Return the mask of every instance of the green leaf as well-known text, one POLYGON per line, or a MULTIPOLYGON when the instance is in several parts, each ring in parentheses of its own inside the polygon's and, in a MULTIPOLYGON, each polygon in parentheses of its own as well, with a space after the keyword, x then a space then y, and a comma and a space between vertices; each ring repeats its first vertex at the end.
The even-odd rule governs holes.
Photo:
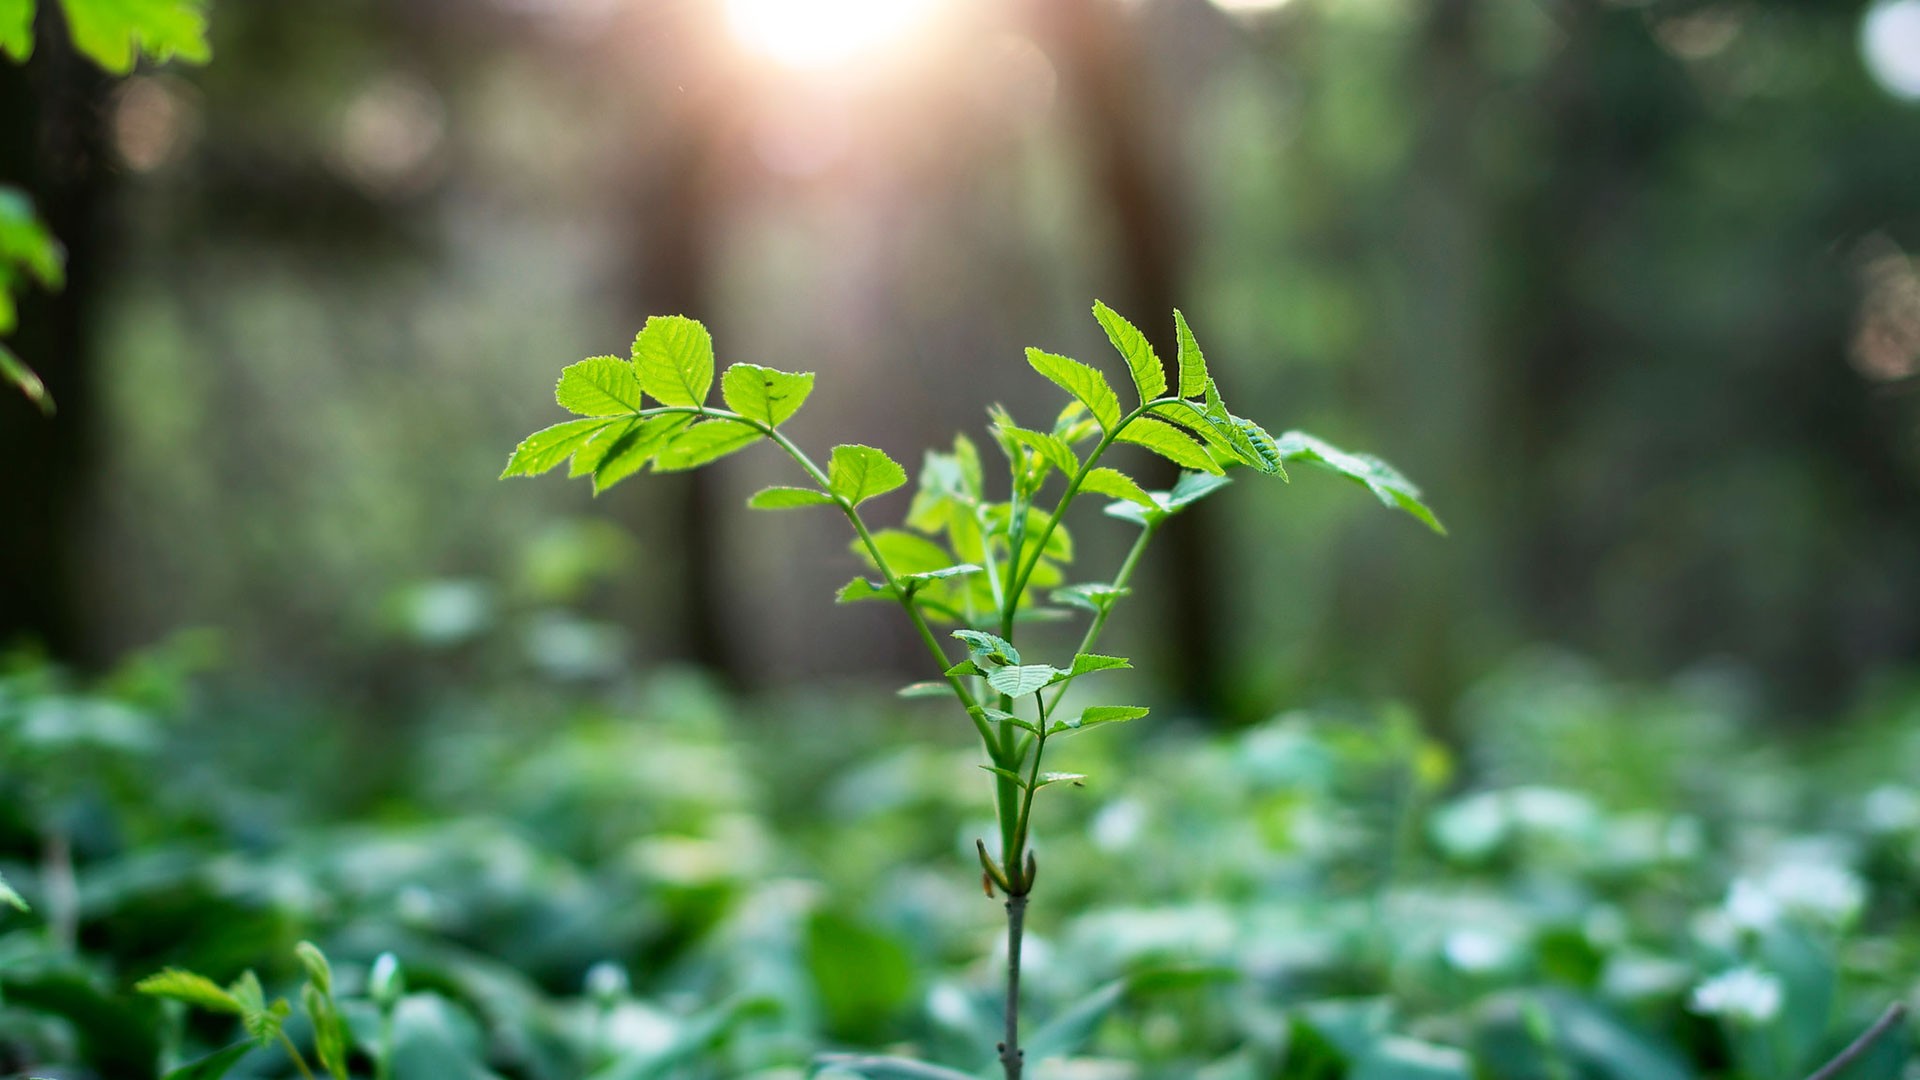
MULTIPOLYGON (((1118 599, 1132 593, 1130 588, 1117 588, 1105 583, 1089 583, 1060 587, 1050 594, 1052 601, 1096 613, 1108 610, 1118 599)), ((1131 508, 1132 504, 1123 503, 1118 505, 1131 508)))
POLYGON ((316 1053, 324 1069, 335 1080, 349 1080, 346 1066, 348 1037, 345 1025, 329 992, 324 992, 311 982, 302 988, 302 1003, 312 1027, 316 1053))
POLYGON ((668 442, 691 424, 693 417, 686 415, 662 415, 631 422, 616 437, 611 431, 595 437, 576 455, 572 472, 579 473, 584 462, 590 461, 596 495, 643 468, 661 452, 668 442))
POLYGON ((1233 417, 1234 433, 1234 443, 1241 459, 1265 474, 1286 476, 1275 438, 1255 422, 1239 417, 1233 417))
POLYGON ((181 969, 169 968, 136 983, 135 988, 139 993, 176 1000, 214 1012, 241 1016, 246 1010, 245 1004, 233 994, 201 975, 181 969))
POLYGON ((13 385, 40 409, 44 415, 51 416, 56 412, 55 402, 36 373, 3 345, 0 345, 0 378, 13 385))
POLYGON ((1183 314, 1177 308, 1174 313, 1178 346, 1179 390, 1178 396, 1182 398, 1197 398, 1203 395, 1208 381, 1208 376, 1205 358, 1183 314))
POLYGON ((1146 707, 1123 706, 1095 706, 1086 709, 1077 717, 1067 720, 1057 721, 1049 726, 1049 734, 1076 731, 1104 724, 1130 721, 1146 716, 1149 711, 1146 707))
POLYGON ((1093 313, 1102 326, 1113 345, 1127 363, 1142 405, 1163 396, 1167 388, 1164 368, 1145 336, 1132 324, 1103 303, 1095 301, 1093 313))
POLYGON ((1150 411, 1150 415, 1166 419, 1197 436, 1210 450, 1216 461, 1254 463, 1244 461, 1240 442, 1236 437, 1231 417, 1224 415, 1215 417, 1189 401, 1162 402, 1150 411))
POLYGON ((649 318, 632 345, 632 357, 641 388, 646 394, 667 405, 701 407, 708 396, 714 376, 714 352, 711 336, 701 322, 682 316, 656 316, 649 318))
POLYGON ((893 491, 907 483, 905 469, 883 452, 875 448, 856 444, 835 446, 829 464, 829 487, 834 494, 855 506, 869 499, 893 491))
POLYGON ((1099 654, 1077 653, 1071 668, 1055 677, 1054 682, 1062 682, 1096 672, 1110 670, 1131 669, 1131 662, 1125 658, 1099 654))
POLYGON ((1065 440, 1054 434, 1039 432, 1010 425, 1005 430, 1009 437, 1033 450, 1042 460, 1065 475, 1072 476, 1080 467, 1079 457, 1065 440))
POLYGON ((658 453, 654 471, 663 472, 682 471, 698 467, 745 448, 764 437, 758 429, 736 420, 718 419, 698 422, 685 431, 673 436, 658 453))
POLYGON ((902 698, 911 699, 945 697, 953 694, 953 687, 949 683, 942 681, 923 681, 909 684, 896 691, 896 695, 902 698))
POLYGON ((1348 453, 1303 432, 1291 431, 1283 435, 1276 443, 1279 456, 1285 461, 1304 461, 1337 473, 1369 489, 1385 505, 1402 509, 1424 523, 1435 532, 1445 535, 1447 530, 1422 500, 1420 491, 1415 485, 1387 463, 1370 455, 1348 453))
POLYGON ((615 416, 637 412, 643 406, 640 385, 631 364, 611 356, 601 356, 580 361, 563 369, 555 390, 556 403, 578 415, 592 417, 615 416))
POLYGON ((747 501, 750 508, 764 510, 780 510, 833 504, 834 499, 827 493, 812 489, 778 486, 762 489, 747 501))
POLYGON ((1204 448, 1175 426, 1154 418, 1143 416, 1135 419, 1119 432, 1117 440, 1144 447, 1182 467, 1213 474, 1224 472, 1204 448))
MULTIPOLYGON (((955 565, 956 561, 948 551, 933 541, 916 534, 896 529, 886 529, 873 534, 874 545, 896 577, 938 571, 955 565)), ((871 565, 877 565, 863 541, 857 539, 851 542, 851 549, 871 565)))
POLYGON ((536 476, 551 470, 581 449, 598 433, 618 421, 608 418, 587 418, 567 421, 544 429, 526 437, 515 449, 500 479, 518 476, 536 476))
POLYGON ((950 666, 943 674, 950 676, 979 676, 985 673, 969 659, 950 666))
POLYGON ((24 898, 8 884, 4 876, 0 876, 0 904, 4 904, 23 912, 31 910, 24 898))
POLYGON ((1038 727, 1033 723, 1008 711, 989 706, 976 705, 969 709, 969 713, 994 722, 1008 724, 1035 734, 1039 733, 1038 727))
POLYGON ((836 595, 836 603, 850 603, 871 600, 884 599, 891 600, 898 599, 898 595, 891 587, 862 578, 855 578, 842 588, 836 595))
POLYGON ((1068 392, 1084 405, 1104 431, 1112 431, 1120 422, 1122 414, 1117 396, 1103 375, 1095 369, 1078 361, 1034 348, 1028 348, 1026 353, 1029 364, 1037 372, 1068 392))
POLYGON ((332 975, 330 965, 323 952, 310 942, 304 940, 296 944, 295 950, 296 956, 307 974, 308 980, 324 994, 332 995, 332 975))
POLYGON ((0 53, 16 62, 24 62, 30 58, 33 48, 33 25, 36 0, 0 0, 0 53))
POLYGON ((74 46, 111 74, 128 74, 142 56, 160 62, 176 59, 190 63, 205 63, 210 57, 205 13, 199 0, 62 0, 62 7, 74 46))
POLYGON ((1182 474, 1161 505, 1169 512, 1177 512, 1233 482, 1228 476, 1203 473, 1187 472, 1182 474))
POLYGON ((1087 778, 1087 774, 1064 772, 1050 772, 1043 772, 1038 781, 1033 786, 1035 790, 1060 782, 1069 782, 1077 785, 1087 778))
POLYGON ((1146 506, 1156 506, 1154 498, 1129 476, 1113 468, 1102 466, 1092 470, 1082 479, 1081 490, 1115 497, 1146 506))
POLYGON ((815 381, 814 373, 789 373, 757 365, 740 363, 729 366, 722 378, 722 394, 727 406, 735 412, 771 427, 776 427, 796 413, 808 397, 815 381))
POLYGON ((988 764, 981 764, 976 767, 1012 781, 1018 787, 1024 790, 1027 786, 1026 778, 1015 770, 1000 766, 988 764))
POLYGON ((1020 654, 1013 644, 992 633, 978 630, 964 629, 952 631, 952 636, 967 645, 971 658, 976 665, 991 665, 995 667, 1020 664, 1020 654))
POLYGON ((219 1080, 227 1075, 242 1059, 257 1049, 257 1043, 250 1041, 244 1041, 229 1046, 169 1071, 165 1075, 164 1080, 219 1080))
POLYGON ((273 1039, 280 1033, 284 1021, 292 1007, 283 999, 277 999, 268 1004, 258 978, 252 970, 247 970, 228 987, 228 993, 240 1006, 243 1026, 262 1046, 273 1039))
POLYGON ((1052 683, 1061 672, 1052 666, 1043 664, 1000 667, 987 675, 988 684, 999 693, 1014 697, 1021 697, 1035 692, 1052 683))
POLYGON ((938 581, 980 573, 984 569, 977 565, 963 563, 928 571, 900 575, 901 580, 924 582, 938 581))

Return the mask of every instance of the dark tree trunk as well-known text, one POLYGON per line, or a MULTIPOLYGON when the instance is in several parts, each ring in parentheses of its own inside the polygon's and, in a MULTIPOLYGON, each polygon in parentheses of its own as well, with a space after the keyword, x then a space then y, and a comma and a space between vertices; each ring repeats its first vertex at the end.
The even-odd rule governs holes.
POLYGON ((98 400, 94 356, 94 307, 104 262, 98 217, 105 186, 103 104, 106 79, 72 52, 53 5, 42 5, 35 57, 25 68, 0 62, 0 182, 24 187, 68 253, 66 288, 52 295, 31 287, 22 298, 20 328, 7 345, 42 377, 58 406, 57 416, 47 418, 9 386, 0 395, 0 518, 9 524, 0 530, 0 643, 36 641, 62 660, 90 660, 83 599, 84 575, 82 560, 85 508, 95 465, 98 400))
MULTIPOLYGON (((1189 250, 1171 177, 1154 163, 1171 159, 1170 148, 1158 140, 1149 102, 1136 92, 1142 65, 1126 12, 1106 0, 1037 0, 1029 9, 1038 38, 1056 60, 1064 95, 1078 112, 1088 184, 1110 217, 1118 257, 1110 303, 1141 327, 1169 368, 1169 384, 1177 382, 1171 312, 1178 306, 1189 250)), ((1226 698, 1215 607, 1220 591, 1216 517, 1207 503, 1200 503, 1167 528, 1157 541, 1163 555, 1153 562, 1164 569, 1153 591, 1165 614, 1162 646, 1181 705, 1201 715, 1217 715, 1226 698)), ((1166 466, 1148 485, 1162 487, 1174 480, 1175 470, 1166 466)))

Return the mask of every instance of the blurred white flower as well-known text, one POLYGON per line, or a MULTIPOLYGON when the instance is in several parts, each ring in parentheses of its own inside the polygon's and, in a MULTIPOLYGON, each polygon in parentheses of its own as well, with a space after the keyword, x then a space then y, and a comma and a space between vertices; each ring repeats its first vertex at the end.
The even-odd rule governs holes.
POLYGON ((1787 915, 1835 928, 1849 924, 1865 905, 1866 887, 1862 879, 1846 868, 1829 863, 1807 861, 1778 864, 1758 879, 1744 877, 1734 881, 1724 905, 1727 915, 1736 926, 1749 930, 1763 929, 1787 915))
POLYGON ((1690 1000, 1690 1008, 1697 1013, 1719 1017, 1735 1023, 1764 1024, 1778 1015, 1784 997, 1780 982, 1775 976, 1750 966, 1745 966, 1716 975, 1695 987, 1690 1000))
POLYGON ((1466 928, 1454 930, 1446 936, 1442 946, 1442 953, 1449 964, 1455 969, 1464 973, 1477 974, 1491 973, 1506 968, 1517 955, 1516 943, 1501 935, 1481 929, 1466 928))

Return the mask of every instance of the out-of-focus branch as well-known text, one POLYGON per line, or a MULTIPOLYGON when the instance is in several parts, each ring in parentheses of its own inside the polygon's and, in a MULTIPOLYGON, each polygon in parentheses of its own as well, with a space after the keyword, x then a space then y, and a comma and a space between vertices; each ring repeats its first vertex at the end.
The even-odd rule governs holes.
POLYGON ((1809 1076, 1808 1080, 1835 1080, 1849 1066, 1868 1051, 1873 1045, 1904 1021, 1907 1011, 1904 1003, 1896 1002, 1889 1005, 1876 1021, 1833 1059, 1809 1076))

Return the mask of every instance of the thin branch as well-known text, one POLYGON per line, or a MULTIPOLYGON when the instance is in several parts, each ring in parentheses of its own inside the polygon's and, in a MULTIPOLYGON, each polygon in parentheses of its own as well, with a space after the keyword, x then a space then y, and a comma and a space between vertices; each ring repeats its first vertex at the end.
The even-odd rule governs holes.
POLYGON ((1873 1045, 1903 1022, 1908 1012, 1903 1002, 1894 1002, 1887 1007, 1876 1021, 1826 1065, 1809 1076, 1807 1080, 1833 1080, 1868 1051, 1873 1045))
POLYGON ((1024 917, 1028 898, 1022 893, 1007 897, 1008 932, 1007 991, 1005 1015, 1005 1038, 998 1048, 1005 1080, 1021 1080, 1024 1064, 1024 1052, 1019 1045, 1018 1011, 1024 917))

